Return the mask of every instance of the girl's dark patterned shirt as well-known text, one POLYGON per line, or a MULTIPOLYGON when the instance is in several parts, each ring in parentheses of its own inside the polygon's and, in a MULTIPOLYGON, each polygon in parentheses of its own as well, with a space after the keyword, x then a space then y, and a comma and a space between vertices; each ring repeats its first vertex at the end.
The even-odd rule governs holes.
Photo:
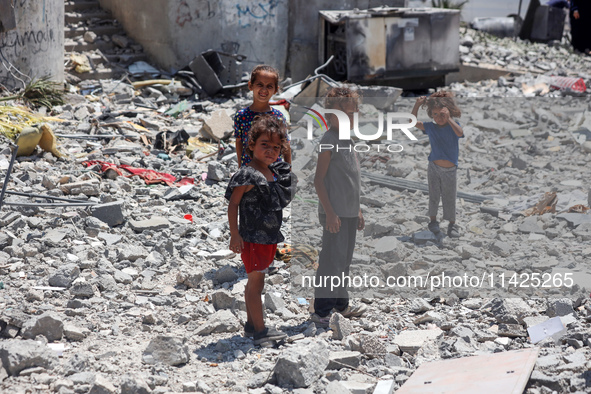
POLYGON ((284 238, 280 231, 282 220, 282 211, 291 201, 296 192, 297 178, 290 170, 290 165, 285 162, 276 162, 268 166, 275 175, 276 181, 268 182, 263 174, 250 166, 243 166, 231 177, 224 198, 230 200, 234 188, 241 186, 254 185, 252 189, 244 194, 239 204, 239 234, 245 242, 264 244, 276 244, 282 242, 284 238))

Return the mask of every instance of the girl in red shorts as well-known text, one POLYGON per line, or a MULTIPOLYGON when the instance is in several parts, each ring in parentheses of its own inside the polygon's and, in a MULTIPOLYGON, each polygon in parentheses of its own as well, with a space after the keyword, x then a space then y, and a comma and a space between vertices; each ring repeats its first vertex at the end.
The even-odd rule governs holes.
POLYGON ((282 210, 290 203, 296 189, 296 179, 287 162, 276 162, 277 158, 287 147, 287 131, 284 122, 271 115, 258 115, 254 120, 248 136, 246 151, 252 159, 248 164, 241 167, 231 178, 225 196, 229 200, 228 213, 229 225, 231 234, 230 249, 241 255, 248 277, 245 293, 245 300, 247 311, 247 321, 245 325, 245 336, 253 336, 255 345, 260 345, 272 341, 284 339, 286 334, 274 328, 265 327, 261 298, 266 271, 274 259, 277 244, 285 239, 280 231, 282 220, 282 210))

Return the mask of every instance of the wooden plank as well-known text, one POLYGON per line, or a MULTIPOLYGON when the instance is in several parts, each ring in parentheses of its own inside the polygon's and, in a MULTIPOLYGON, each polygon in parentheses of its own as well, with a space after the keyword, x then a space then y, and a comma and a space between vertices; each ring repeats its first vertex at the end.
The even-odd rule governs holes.
POLYGON ((500 393, 509 394, 522 394, 528 381, 538 356, 539 348, 526 349, 485 355, 432 362, 421 365, 396 393, 401 394, 428 394, 443 393, 466 394, 496 394, 500 393))

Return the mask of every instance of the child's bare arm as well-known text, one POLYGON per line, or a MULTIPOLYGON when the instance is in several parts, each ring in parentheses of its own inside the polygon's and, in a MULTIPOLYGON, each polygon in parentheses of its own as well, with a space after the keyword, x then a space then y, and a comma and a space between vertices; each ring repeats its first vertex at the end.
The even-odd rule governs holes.
POLYGON ((332 233, 338 232, 340 228, 340 219, 335 213, 329 198, 324 181, 330 163, 331 155, 331 151, 320 152, 318 157, 318 161, 314 181, 314 185, 318 196, 327 217, 327 229, 332 233))
POLYGON ((447 112, 448 122, 454 132, 458 137, 462 137, 463 135, 463 130, 461 126, 455 121, 452 118, 449 114, 449 110, 448 109, 444 107, 444 111, 447 112))
POLYGON ((287 163, 291 164, 292 157, 291 156, 291 148, 288 142, 286 149, 283 153, 283 158, 287 163))
MULTIPOLYGON (((418 97, 415 103, 411 113, 416 117, 417 117, 420 106, 424 104, 426 100, 426 96, 422 96, 418 97)), ((416 127, 421 130, 424 131, 425 129, 422 121, 419 121, 417 118, 417 122, 415 126, 416 127)))
POLYGON ((228 218, 231 236, 230 243, 230 249, 237 253, 241 253, 243 246, 243 242, 242 238, 239 234, 238 229, 238 208, 243 195, 250 188, 253 186, 240 186, 235 188, 234 188, 229 202, 228 209, 228 218))
POLYGON ((237 155, 238 167, 240 168, 242 164, 241 161, 243 148, 243 144, 241 138, 238 137, 237 136, 235 146, 236 144, 236 151, 237 155))

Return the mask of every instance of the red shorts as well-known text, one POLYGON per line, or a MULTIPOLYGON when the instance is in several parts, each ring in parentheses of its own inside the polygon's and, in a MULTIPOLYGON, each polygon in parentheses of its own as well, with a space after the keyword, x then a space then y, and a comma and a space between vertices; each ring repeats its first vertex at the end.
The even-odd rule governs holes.
POLYGON ((269 267, 274 260, 277 247, 277 244, 268 244, 270 245, 245 242, 241 255, 247 274, 253 271, 263 271, 269 267))

